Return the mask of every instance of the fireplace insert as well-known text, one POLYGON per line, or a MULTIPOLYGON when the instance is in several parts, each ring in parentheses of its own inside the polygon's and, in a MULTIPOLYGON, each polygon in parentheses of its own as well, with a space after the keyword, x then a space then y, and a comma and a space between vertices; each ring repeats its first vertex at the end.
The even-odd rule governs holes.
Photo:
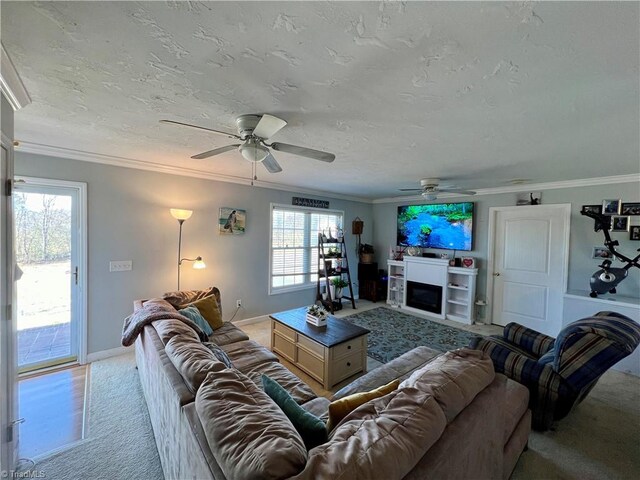
POLYGON ((406 304, 407 306, 426 311, 438 314, 442 314, 442 296, 443 290, 442 286, 427 284, 411 281, 407 281, 406 304))

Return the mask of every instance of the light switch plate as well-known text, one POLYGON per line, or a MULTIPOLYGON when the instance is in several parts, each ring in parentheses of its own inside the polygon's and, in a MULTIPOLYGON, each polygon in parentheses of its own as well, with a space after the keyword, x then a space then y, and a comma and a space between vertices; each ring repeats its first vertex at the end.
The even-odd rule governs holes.
POLYGON ((132 261, 130 260, 122 260, 120 261, 110 261, 109 264, 109 271, 111 272, 130 271, 132 270, 132 261))

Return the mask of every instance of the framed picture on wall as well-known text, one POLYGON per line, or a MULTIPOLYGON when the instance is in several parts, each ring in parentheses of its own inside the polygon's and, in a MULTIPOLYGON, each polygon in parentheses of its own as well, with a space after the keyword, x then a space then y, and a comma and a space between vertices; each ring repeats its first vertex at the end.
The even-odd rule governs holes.
POLYGON ((637 203, 622 203, 621 208, 620 214, 623 215, 634 215, 632 216, 640 215, 640 202, 635 202, 637 203))
POLYGON ((595 246, 597 247, 593 247, 592 258, 597 259, 608 259, 613 258, 613 254, 605 247, 599 246, 595 246))
POLYGON ((607 215, 619 215, 620 211, 621 199, 604 199, 602 206, 602 214, 607 215))
POLYGON ((245 233, 246 223, 246 210, 226 207, 221 207, 220 210, 218 224, 219 222, 219 233, 225 235, 236 235, 245 233))
POLYGON ((600 204, 598 205, 583 205, 581 211, 589 213, 594 213, 601 214, 602 212, 602 205, 600 204))
POLYGON ((629 231, 629 216, 612 216, 612 225, 611 232, 625 232, 629 231))
POLYGON ((630 240, 635 241, 640 241, 640 225, 633 225, 635 226, 630 226, 630 240))

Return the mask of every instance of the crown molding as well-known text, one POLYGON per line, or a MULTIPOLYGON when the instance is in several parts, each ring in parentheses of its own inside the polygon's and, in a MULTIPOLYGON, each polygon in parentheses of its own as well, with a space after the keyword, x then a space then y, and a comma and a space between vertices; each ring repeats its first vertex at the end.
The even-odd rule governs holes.
MULTIPOLYGON (((19 141, 14 151, 56 157, 121 167, 196 178, 251 186, 252 182, 250 178, 239 177, 230 175, 225 175, 197 169, 167 165, 141 160, 84 151, 29 142, 19 141)), ((252 186, 283 191, 313 195, 370 204, 373 202, 369 199, 319 190, 302 188, 297 186, 259 180, 254 180, 252 186)))
MULTIPOLYGON (((572 188, 594 186, 611 184, 634 183, 640 183, 640 174, 629 174, 613 176, 579 179, 544 183, 512 185, 492 188, 481 189, 477 189, 475 196, 492 195, 497 194, 539 191, 546 190, 572 188)), ((416 195, 404 196, 375 199, 372 203, 377 204, 407 202, 413 202, 417 201, 416 195)), ((438 194, 438 198, 459 198, 463 196, 453 193, 438 194)))
POLYGON ((31 103, 31 99, 13 63, 1 42, 0 43, 0 89, 11 105, 14 111, 16 111, 31 103))

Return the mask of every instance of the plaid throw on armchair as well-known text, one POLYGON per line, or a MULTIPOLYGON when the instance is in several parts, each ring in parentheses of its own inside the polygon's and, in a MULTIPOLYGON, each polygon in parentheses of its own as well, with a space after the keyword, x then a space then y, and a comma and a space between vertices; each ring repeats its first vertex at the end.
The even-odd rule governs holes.
POLYGON ((474 339, 469 347, 487 352, 493 360, 495 370, 528 387, 530 391, 530 405, 533 415, 533 428, 546 431, 553 422, 566 416, 574 406, 584 398, 595 385, 600 376, 613 365, 633 352, 640 342, 640 326, 630 318, 615 312, 604 311, 569 324, 561 331, 556 339, 514 323, 506 325, 502 337, 494 336, 474 339))

